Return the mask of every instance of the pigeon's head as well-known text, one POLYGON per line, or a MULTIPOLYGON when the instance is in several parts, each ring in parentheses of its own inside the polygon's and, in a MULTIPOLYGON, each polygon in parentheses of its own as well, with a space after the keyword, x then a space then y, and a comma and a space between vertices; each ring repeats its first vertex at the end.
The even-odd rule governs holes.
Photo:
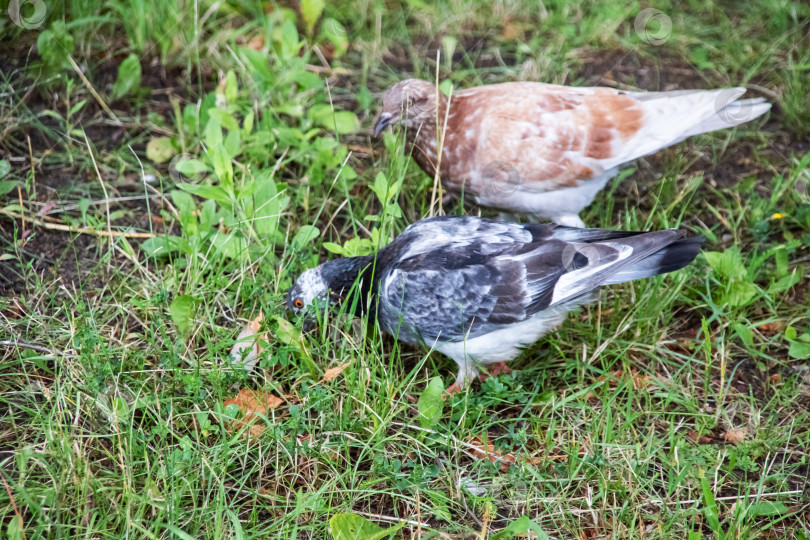
POLYGON ((422 124, 435 122, 437 89, 433 83, 417 79, 407 79, 394 85, 385 92, 383 99, 383 107, 374 132, 375 137, 388 126, 400 124, 407 128, 417 128, 422 124))
POLYGON ((313 305, 321 309, 331 305, 339 305, 351 291, 361 271, 368 266, 370 257, 350 257, 328 261, 315 268, 307 270, 301 274, 287 295, 287 306, 290 311, 297 315, 307 312, 309 307, 313 305))

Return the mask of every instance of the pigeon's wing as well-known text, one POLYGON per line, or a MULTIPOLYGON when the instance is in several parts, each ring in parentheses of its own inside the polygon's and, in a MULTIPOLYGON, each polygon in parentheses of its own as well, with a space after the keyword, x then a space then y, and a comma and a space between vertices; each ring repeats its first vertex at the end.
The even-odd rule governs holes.
POLYGON ((435 340, 458 341, 486 333, 498 327, 522 321, 549 303, 556 282, 564 270, 558 262, 560 256, 552 250, 544 254, 541 249, 529 257, 519 253, 525 245, 515 246, 498 254, 480 255, 493 249, 480 241, 465 242, 463 246, 448 246, 416 256, 386 268, 380 280, 380 318, 389 332, 406 341, 421 342, 431 345, 435 340))
MULTIPOLYGON (((480 182, 493 182, 491 176, 500 183, 518 184, 520 191, 542 192, 565 187, 575 187, 629 161, 650 154, 693 135, 733 126, 753 119, 767 111, 771 105, 756 99, 737 101, 745 89, 731 89, 661 93, 630 93, 608 88, 575 88, 537 83, 505 83, 474 88, 460 93, 456 98, 446 137, 450 160, 456 155, 474 156, 474 165, 465 165, 480 172, 480 182), (474 151, 465 153, 464 146, 475 146, 474 151)), ((472 186, 482 190, 486 185, 472 186)))
POLYGON ((456 252, 477 253, 483 255, 493 255, 516 249, 523 245, 551 235, 552 227, 547 225, 539 225, 531 228, 515 223, 470 217, 441 216, 421 220, 410 225, 403 232, 386 250, 399 261, 430 252, 440 250, 445 246, 450 247, 456 252))
MULTIPOLYGON (((648 233, 634 233, 537 225, 517 225, 532 237, 530 241, 487 237, 459 238, 457 242, 445 242, 438 249, 422 250, 414 255, 389 261, 380 280, 380 318, 388 331, 406 341, 423 342, 430 345, 437 340, 458 341, 488 333, 503 326, 520 322, 549 307, 566 303, 589 294, 603 285, 647 277, 681 268, 693 260, 701 243, 691 239, 682 240, 683 231, 671 230, 648 233)), ((412 237, 410 241, 425 240, 412 237)))

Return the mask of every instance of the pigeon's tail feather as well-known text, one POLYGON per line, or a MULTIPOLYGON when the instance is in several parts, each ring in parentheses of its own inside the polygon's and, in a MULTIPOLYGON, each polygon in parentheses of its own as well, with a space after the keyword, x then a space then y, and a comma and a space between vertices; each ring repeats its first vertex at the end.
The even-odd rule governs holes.
POLYGON ((752 120, 766 113, 771 107, 770 103, 765 102, 764 97, 732 101, 716 113, 690 128, 683 136, 681 140, 695 135, 733 127, 752 120))
POLYGON ((605 167, 610 168, 653 153, 695 135, 733 127, 755 119, 769 110, 771 105, 762 98, 740 99, 746 91, 744 88, 728 88, 715 90, 695 90, 664 92, 628 92, 644 109, 645 126, 623 145, 624 151, 606 161, 605 167))
POLYGON ((560 276, 555 286, 551 300, 551 305, 558 304, 604 285, 619 283, 656 275, 678 269, 690 263, 699 251, 701 240, 685 238, 685 231, 672 229, 644 233, 581 244, 573 242, 563 251, 563 264, 568 271, 560 276))
POLYGON ((675 271, 685 267, 695 259, 705 239, 704 237, 690 237, 679 240, 640 260, 634 264, 612 275, 605 284, 616 284, 654 276, 675 271))

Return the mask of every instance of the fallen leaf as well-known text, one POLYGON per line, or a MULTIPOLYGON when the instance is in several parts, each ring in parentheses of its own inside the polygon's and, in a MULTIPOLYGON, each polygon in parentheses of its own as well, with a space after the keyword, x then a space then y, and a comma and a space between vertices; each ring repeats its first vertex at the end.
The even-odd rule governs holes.
POLYGON ((255 51, 259 51, 263 49, 265 44, 265 40, 264 36, 260 35, 256 35, 249 40, 246 45, 247 48, 255 51))
POLYGON ((692 430, 687 433, 687 437, 694 442, 698 444, 703 445, 711 444, 713 439, 708 436, 699 434, 696 430, 692 430))
POLYGON ((517 459, 511 454, 503 455, 501 450, 496 450, 493 444, 489 442, 485 445, 478 436, 468 442, 472 446, 471 450, 474 456, 478 459, 487 459, 493 463, 500 463, 500 468, 501 472, 506 472, 517 459))
POLYGON ((762 334, 770 337, 771 336, 781 333, 785 326, 784 321, 772 321, 774 322, 769 322, 758 325, 757 328, 762 334))
POLYGON ((352 362, 347 362, 340 365, 326 370, 322 378, 318 384, 330 381, 334 379, 342 373, 352 362))
POLYGON ((746 432, 744 429, 728 429, 723 435, 724 440, 731 443, 735 445, 739 445, 745 440, 746 432))
POLYGON ((258 360, 260 354, 263 350, 260 344, 261 339, 267 340, 267 333, 259 335, 260 325, 263 319, 263 313, 260 311, 259 315, 254 319, 250 320, 240 333, 230 353, 231 361, 238 363, 251 372, 258 360))
POLYGON ((8 299, 8 305, 3 307, 0 311, 0 318, 4 317, 10 319, 19 319, 23 317, 25 313, 24 308, 22 304, 18 298, 13 297, 8 299))
POLYGON ((267 416, 267 412, 277 408, 285 402, 281 398, 269 392, 259 390, 241 389, 236 396, 223 402, 223 408, 233 404, 237 406, 242 417, 231 422, 230 427, 234 430, 238 430, 246 425, 250 424, 248 431, 249 435, 253 436, 261 434, 266 427, 261 416, 267 416), (256 422, 252 422, 256 416, 256 422))

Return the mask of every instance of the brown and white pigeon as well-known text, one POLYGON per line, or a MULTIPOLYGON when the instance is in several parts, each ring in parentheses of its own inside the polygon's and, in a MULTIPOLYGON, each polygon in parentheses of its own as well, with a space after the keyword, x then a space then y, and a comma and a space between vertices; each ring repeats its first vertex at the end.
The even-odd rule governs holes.
POLYGON ((453 390, 462 389, 481 373, 482 365, 491 375, 501 370, 525 348, 559 325, 571 309, 591 301, 602 286, 640 279, 678 270, 691 263, 700 249, 703 237, 686 237, 684 231, 632 232, 574 228, 544 224, 521 224, 471 217, 441 217, 422 220, 413 224, 375 255, 334 259, 301 274, 287 295, 287 306, 293 313, 314 315, 308 307, 345 303, 346 309, 358 315, 368 313, 375 317, 383 330, 402 341, 433 348, 453 359, 459 367, 453 390))
POLYGON ((754 119, 768 111, 771 105, 760 98, 740 100, 746 89, 692 90, 664 92, 630 92, 601 87, 579 88, 531 82, 512 82, 470 88, 447 97, 430 82, 409 78, 394 85, 384 94, 382 111, 375 129, 375 136, 390 124, 405 127, 406 140, 412 145, 412 156, 426 173, 433 176, 438 163, 443 188, 450 193, 463 193, 480 205, 511 213, 527 213, 565 225, 585 227, 578 215, 623 165, 695 135, 735 126, 754 119), (441 161, 437 154, 441 143, 441 161))

